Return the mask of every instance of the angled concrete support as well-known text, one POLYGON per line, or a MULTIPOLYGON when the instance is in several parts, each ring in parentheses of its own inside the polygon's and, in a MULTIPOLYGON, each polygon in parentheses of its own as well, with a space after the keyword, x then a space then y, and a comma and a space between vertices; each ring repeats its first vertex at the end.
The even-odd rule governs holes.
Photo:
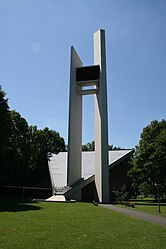
POLYGON ((70 74, 70 86, 69 107, 69 117, 68 138, 68 165, 67 182, 67 186, 71 186, 81 179, 81 172, 82 152, 82 96, 77 93, 77 88, 79 88, 76 83, 76 68, 81 67, 83 66, 82 62, 74 48, 75 47, 71 47, 71 53, 70 74))

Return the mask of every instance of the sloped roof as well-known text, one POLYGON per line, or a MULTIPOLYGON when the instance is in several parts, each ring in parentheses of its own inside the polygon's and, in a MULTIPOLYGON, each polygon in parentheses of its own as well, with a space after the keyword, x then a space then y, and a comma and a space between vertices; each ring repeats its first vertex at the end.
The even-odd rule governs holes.
MULTIPOLYGON (((67 184, 67 156, 68 152, 62 152, 58 154, 53 154, 49 161, 49 169, 53 188, 59 189, 66 188, 67 184)), ((86 180, 91 177, 95 174, 95 152, 93 151, 85 151, 83 152, 82 153, 82 177, 85 181, 86 180)), ((131 150, 117 150, 115 151, 109 151, 109 166, 110 168, 114 167, 118 163, 131 155, 133 151, 131 150)))

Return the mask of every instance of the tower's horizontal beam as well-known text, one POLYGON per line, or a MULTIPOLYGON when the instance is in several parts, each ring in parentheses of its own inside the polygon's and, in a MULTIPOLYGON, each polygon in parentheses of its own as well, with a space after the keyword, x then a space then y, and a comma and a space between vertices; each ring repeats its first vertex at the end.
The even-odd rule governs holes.
POLYGON ((97 94, 98 93, 98 89, 93 89, 89 90, 77 90, 77 93, 81 95, 86 95, 97 94))
POLYGON ((81 81, 75 82, 78 84, 76 85, 83 86, 93 86, 98 85, 99 81, 100 80, 91 80, 87 81, 81 81))

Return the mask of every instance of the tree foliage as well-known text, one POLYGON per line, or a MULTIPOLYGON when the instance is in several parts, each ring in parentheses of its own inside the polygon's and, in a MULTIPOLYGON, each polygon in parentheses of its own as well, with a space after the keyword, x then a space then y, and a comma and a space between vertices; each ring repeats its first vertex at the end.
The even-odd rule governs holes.
POLYGON ((8 101, 5 97, 5 92, 3 91, 1 85, 0 87, 0 184, 3 184, 6 180, 7 182, 7 168, 8 164, 6 160, 6 159, 8 156, 10 146, 11 130, 11 125, 10 114, 9 110, 8 101))
MULTIPOLYGON (((93 142, 89 142, 86 144, 82 145, 82 151, 94 151, 95 149, 95 141, 91 141, 93 142)), ((115 147, 112 145, 108 145, 108 149, 109 151, 112 150, 122 150, 122 148, 120 147, 115 147)))
POLYGON ((114 200, 119 201, 117 202, 122 203, 122 201, 126 201, 128 199, 129 195, 128 190, 126 186, 127 185, 123 185, 123 186, 117 189, 113 190, 114 198, 114 200))
POLYGON ((149 125, 144 128, 142 133, 140 139, 139 145, 136 147, 136 151, 132 162, 132 166, 129 175, 132 181, 132 186, 134 187, 136 196, 140 192, 147 194, 153 194, 157 200, 157 188, 159 185, 161 195, 163 198, 163 195, 166 191, 166 123, 165 119, 160 122, 154 120, 149 125))
POLYGON ((44 180, 45 175, 48 175, 48 164, 49 156, 53 153, 58 153, 62 151, 65 151, 65 145, 64 138, 60 137, 59 133, 46 127, 42 130, 38 130, 36 126, 30 126, 30 142, 31 140, 30 147, 30 155, 29 170, 29 174, 33 176, 34 177, 28 178, 31 179, 31 183, 32 185, 32 181, 36 185, 47 184, 45 183, 40 183, 45 181, 44 180), (41 181, 38 181, 40 177, 41 181))
POLYGON ((44 128, 43 130, 38 130, 36 126, 29 126, 26 120, 17 112, 9 109, 8 101, 5 97, 5 93, 0 86, 0 185, 10 185, 33 186, 39 186, 43 187, 48 185, 49 174, 48 169, 48 163, 49 157, 51 153, 57 153, 61 151, 65 151, 65 144, 64 139, 60 137, 59 133, 55 131, 48 128, 44 128))
POLYGON ((95 149, 95 142, 93 141, 91 142, 90 142, 84 145, 82 145, 82 151, 94 151, 95 149))

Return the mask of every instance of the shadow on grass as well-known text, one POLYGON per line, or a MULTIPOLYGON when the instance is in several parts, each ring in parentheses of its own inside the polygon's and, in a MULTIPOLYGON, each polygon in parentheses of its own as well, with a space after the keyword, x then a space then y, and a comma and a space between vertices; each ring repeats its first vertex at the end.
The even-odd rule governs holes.
POLYGON ((12 199, 0 199, 0 212, 14 212, 27 211, 31 211, 29 210, 34 211, 41 210, 42 208, 38 206, 33 205, 38 202, 32 200, 28 200, 12 199))

